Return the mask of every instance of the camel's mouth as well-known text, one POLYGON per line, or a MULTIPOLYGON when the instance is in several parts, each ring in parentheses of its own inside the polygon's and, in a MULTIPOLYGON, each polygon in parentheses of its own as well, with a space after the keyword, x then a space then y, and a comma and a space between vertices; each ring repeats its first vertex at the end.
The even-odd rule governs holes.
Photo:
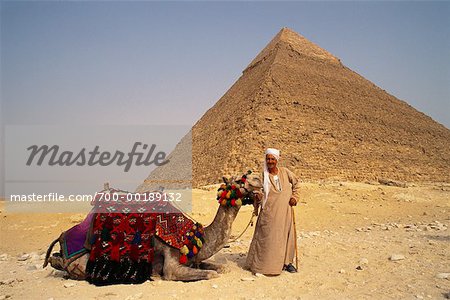
POLYGON ((250 193, 246 193, 248 194, 242 198, 242 205, 253 205, 254 201, 254 196, 252 192, 248 192, 250 193))

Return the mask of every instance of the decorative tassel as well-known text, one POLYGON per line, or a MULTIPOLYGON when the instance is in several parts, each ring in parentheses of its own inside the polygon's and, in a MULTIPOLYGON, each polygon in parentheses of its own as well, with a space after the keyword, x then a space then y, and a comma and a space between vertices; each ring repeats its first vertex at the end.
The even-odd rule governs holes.
POLYGON ((185 255, 181 255, 179 259, 180 264, 186 264, 187 262, 187 256, 185 255))
POLYGON ((221 193, 220 199, 221 198, 226 198, 228 192, 225 190, 221 193))
POLYGON ((180 252, 181 254, 186 255, 189 251, 188 247, 185 245, 180 249, 180 252))
POLYGON ((108 229, 105 227, 102 229, 101 236, 102 241, 111 241, 111 237, 109 229, 108 229))
POLYGON ((120 258, 120 247, 119 243, 113 242, 113 244, 111 250, 110 259, 113 261, 119 262, 120 258))
POLYGON ((130 255, 130 259, 133 261, 137 261, 139 257, 139 249, 137 244, 132 244, 131 246, 130 255))

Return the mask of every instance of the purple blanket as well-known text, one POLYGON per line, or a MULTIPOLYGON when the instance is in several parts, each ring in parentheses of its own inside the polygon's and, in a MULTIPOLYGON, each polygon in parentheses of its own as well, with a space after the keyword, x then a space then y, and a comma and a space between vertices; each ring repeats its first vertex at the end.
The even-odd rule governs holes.
POLYGON ((90 212, 84 220, 80 224, 76 225, 65 232, 62 239, 62 245, 64 258, 67 259, 71 258, 76 255, 88 252, 88 250, 84 247, 86 239, 87 234, 89 230, 94 213, 90 212))

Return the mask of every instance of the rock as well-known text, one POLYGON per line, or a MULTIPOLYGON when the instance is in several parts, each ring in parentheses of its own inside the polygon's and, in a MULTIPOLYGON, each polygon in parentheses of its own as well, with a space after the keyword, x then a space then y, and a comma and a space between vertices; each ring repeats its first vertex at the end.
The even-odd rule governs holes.
POLYGON ((416 298, 419 299, 424 299, 424 297, 420 295, 416 295, 416 298))
POLYGON ((360 266, 358 266, 357 265, 356 270, 362 270, 364 269, 360 266))
POLYGON ((407 187, 406 183, 392 180, 380 178, 378 181, 380 184, 389 186, 393 186, 406 188, 407 187))
POLYGON ((218 285, 217 284, 213 284, 212 287, 212 288, 217 289, 218 287, 218 285))
POLYGON ((397 261, 404 260, 405 258, 405 256, 401 254, 392 254, 389 259, 392 261, 397 261))
POLYGON ((8 259, 8 254, 4 253, 5 254, 0 255, 0 261, 7 261, 8 259))
POLYGON ((245 277, 240 279, 242 280, 240 281, 253 281, 256 279, 252 277, 245 277))
POLYGON ((16 280, 14 278, 11 278, 3 280, 0 281, 0 285, 9 285, 15 282, 16 280))
POLYGON ((367 258, 361 258, 359 262, 361 266, 362 265, 367 265, 369 262, 367 258))
POLYGON ((347 272, 343 269, 342 269, 338 272, 341 274, 345 274, 347 272))
POLYGON ((438 273, 436 276, 436 278, 441 279, 449 279, 450 277, 450 273, 438 273))
POLYGON ((36 266, 37 265, 29 265, 31 266, 27 266, 26 270, 29 271, 34 271, 38 269, 36 266))
POLYGON ((74 287, 76 284, 72 282, 67 282, 62 285, 66 288, 74 287))
POLYGON ((66 272, 64 271, 53 269, 51 269, 49 273, 49 276, 63 278, 66 274, 66 272))
POLYGON ((20 256, 20 258, 19 256, 17 260, 20 261, 25 261, 29 259, 30 258, 30 254, 24 254, 20 256))
POLYGON ((0 300, 8 299, 12 296, 11 295, 7 295, 9 294, 5 295, 0 295, 0 300))
MULTIPOLYGON (((30 260, 34 262, 39 261, 41 260, 41 256, 39 254, 35 253, 31 253, 30 256, 30 260)), ((44 257, 45 259, 45 256, 44 257)))

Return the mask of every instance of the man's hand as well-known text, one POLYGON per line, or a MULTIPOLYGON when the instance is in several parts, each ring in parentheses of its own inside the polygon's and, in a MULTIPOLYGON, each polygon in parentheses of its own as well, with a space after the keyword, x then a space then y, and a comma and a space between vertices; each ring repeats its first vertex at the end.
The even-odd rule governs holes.
POLYGON ((263 196, 262 192, 253 192, 254 199, 256 204, 260 204, 262 200, 263 196))
POLYGON ((297 204, 297 200, 296 199, 291 197, 289 201, 289 205, 292 206, 296 206, 297 204))

